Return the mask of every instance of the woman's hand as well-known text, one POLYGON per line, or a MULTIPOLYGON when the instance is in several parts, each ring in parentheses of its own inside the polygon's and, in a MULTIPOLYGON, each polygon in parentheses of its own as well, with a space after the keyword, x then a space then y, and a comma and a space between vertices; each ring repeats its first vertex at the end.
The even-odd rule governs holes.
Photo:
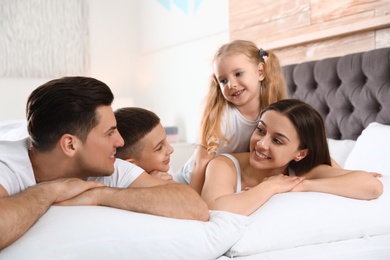
POLYGON ((267 186, 273 189, 274 194, 282 193, 286 192, 291 191, 305 179, 304 177, 293 176, 289 176, 282 174, 278 174, 278 175, 267 177, 261 182, 268 185, 267 186))

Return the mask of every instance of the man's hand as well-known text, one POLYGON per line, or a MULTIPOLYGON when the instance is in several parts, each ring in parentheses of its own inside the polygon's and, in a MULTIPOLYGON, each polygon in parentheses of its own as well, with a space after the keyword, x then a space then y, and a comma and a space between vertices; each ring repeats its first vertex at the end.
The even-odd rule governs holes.
POLYGON ((75 196, 68 199, 55 204, 55 205, 66 206, 95 206, 99 205, 99 200, 98 196, 105 196, 102 194, 104 191, 104 189, 100 187, 96 187, 89 189, 75 196))
POLYGON ((105 186, 105 185, 99 182, 91 181, 84 181, 80 179, 76 178, 65 178, 63 179, 59 179, 38 184, 37 186, 41 186, 42 188, 46 189, 55 196, 53 202, 54 203, 58 203, 63 201, 68 200, 90 189, 105 186))

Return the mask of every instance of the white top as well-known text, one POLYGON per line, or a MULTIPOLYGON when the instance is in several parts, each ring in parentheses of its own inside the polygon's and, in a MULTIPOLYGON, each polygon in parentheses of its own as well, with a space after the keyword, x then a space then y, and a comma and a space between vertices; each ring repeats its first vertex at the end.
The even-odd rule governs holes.
MULTIPOLYGON (((237 180, 236 193, 240 193, 242 191, 241 182, 241 170, 240 165, 237 159, 233 155, 229 154, 220 154, 220 155, 228 157, 234 163, 236 170, 237 176, 237 180)), ((295 176, 295 172, 290 169, 289 168, 289 173, 288 171, 289 176, 295 176)))
MULTIPOLYGON (((36 184, 35 178, 31 162, 28 155, 28 148, 31 147, 31 141, 28 137, 17 141, 0 141, 0 183, 6 190, 10 196, 20 192, 31 186, 36 184)), ((101 182, 110 187, 127 188, 144 170, 133 164, 119 159, 116 159, 114 164, 115 170, 111 176, 99 177, 91 177, 87 179, 101 182)))
POLYGON ((242 191, 241 182, 241 169, 238 161, 233 155, 227 154, 222 154, 220 155, 225 156, 231 159, 235 166, 237 175, 237 180, 236 193, 240 193, 242 191))
MULTIPOLYGON (((227 104, 226 109, 221 121, 221 131, 229 141, 228 145, 225 141, 220 140, 220 144, 216 151, 216 155, 224 153, 236 153, 245 152, 249 151, 250 138, 258 123, 260 119, 260 116, 257 120, 253 121, 247 119, 241 114, 237 108, 231 105, 227 104)), ((188 184, 192 173, 195 156, 195 152, 181 169, 174 174, 174 179, 180 182, 188 184)))

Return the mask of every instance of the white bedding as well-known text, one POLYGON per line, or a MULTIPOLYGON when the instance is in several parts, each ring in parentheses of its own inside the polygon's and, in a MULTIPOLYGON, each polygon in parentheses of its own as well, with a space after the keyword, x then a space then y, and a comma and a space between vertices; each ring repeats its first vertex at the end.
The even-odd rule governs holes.
MULTIPOLYGON (((356 141, 343 141, 329 140, 332 157, 346 168, 353 169, 375 170, 383 174, 384 193, 378 200, 366 201, 354 200, 323 193, 288 193, 275 196, 261 208, 249 217, 224 212, 212 211, 211 222, 203 222, 171 219, 103 207, 52 207, 23 237, 7 248, 0 252, 0 259, 162 259, 221 259, 235 258, 248 260, 253 259, 390 259, 390 173, 390 126, 373 123, 367 127, 356 141)), ((21 121, 0 122, 0 139, 18 139, 26 136, 25 122, 21 121)))
MULTIPOLYGON (((386 260, 390 259, 390 234, 384 234, 386 235, 372 236, 365 236, 365 237, 318 244, 301 246, 292 248, 277 250, 244 256, 233 257, 234 259, 243 260, 312 260, 386 260)), ((217 260, 226 260, 231 259, 231 257, 222 256, 217 260)))

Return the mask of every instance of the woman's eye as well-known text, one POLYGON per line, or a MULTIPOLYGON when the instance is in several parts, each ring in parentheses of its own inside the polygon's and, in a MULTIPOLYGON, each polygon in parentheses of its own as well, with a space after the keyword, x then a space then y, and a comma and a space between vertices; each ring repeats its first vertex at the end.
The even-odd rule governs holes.
POLYGON ((282 144, 284 143, 280 140, 275 138, 274 141, 276 144, 282 144))
POLYGON ((259 134, 264 135, 265 135, 265 130, 263 128, 259 127, 257 127, 257 130, 259 134))

